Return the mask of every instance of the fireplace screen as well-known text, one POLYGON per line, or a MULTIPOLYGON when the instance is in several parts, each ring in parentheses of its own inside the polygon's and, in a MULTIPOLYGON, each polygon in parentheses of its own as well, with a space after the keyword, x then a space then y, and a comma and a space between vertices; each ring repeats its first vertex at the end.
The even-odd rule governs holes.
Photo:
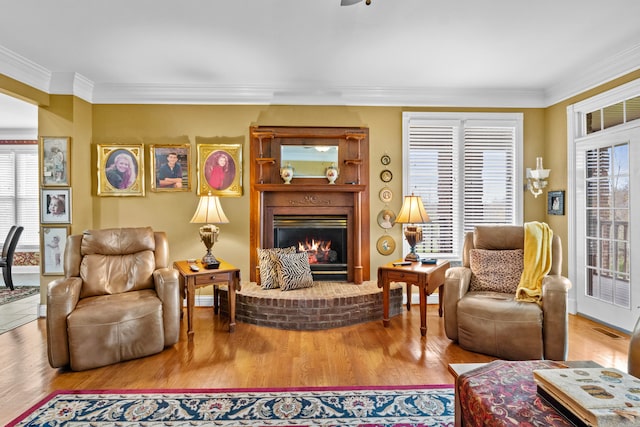
POLYGON ((346 280, 347 272, 347 216, 337 215, 276 215, 273 222, 274 228, 274 246, 280 248, 295 246, 298 252, 306 252, 310 262, 314 280, 346 280))

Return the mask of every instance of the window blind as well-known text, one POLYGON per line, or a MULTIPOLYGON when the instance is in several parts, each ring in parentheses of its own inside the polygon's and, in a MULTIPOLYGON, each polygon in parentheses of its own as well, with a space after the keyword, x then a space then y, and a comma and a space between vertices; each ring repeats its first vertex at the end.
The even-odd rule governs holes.
POLYGON ((0 145, 0 238, 2 242, 12 225, 16 224, 24 226, 24 230, 18 242, 18 248, 22 250, 34 250, 39 248, 39 221, 38 156, 37 143, 32 145, 22 145, 18 146, 6 145, 0 145))
POLYGON ((473 226, 487 224, 514 224, 520 222, 518 205, 520 201, 516 190, 522 183, 519 173, 518 158, 521 151, 521 121, 511 119, 505 120, 502 114, 495 114, 495 118, 483 113, 481 119, 473 119, 474 113, 465 114, 441 115, 426 113, 405 113, 403 136, 405 187, 405 194, 413 193, 421 197, 431 221, 423 226, 423 240, 416 247, 417 252, 445 258, 460 258, 464 233, 473 230, 473 226))

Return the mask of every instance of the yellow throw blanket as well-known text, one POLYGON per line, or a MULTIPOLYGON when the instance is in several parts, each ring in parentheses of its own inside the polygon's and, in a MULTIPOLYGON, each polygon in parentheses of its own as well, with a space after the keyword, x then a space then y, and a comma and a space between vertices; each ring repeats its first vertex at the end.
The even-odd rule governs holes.
POLYGON ((528 222, 524 224, 524 264, 520 282, 517 288, 515 298, 517 301, 534 302, 541 304, 542 296, 542 278, 547 275, 551 268, 551 258, 553 232, 546 223, 536 222, 528 222))

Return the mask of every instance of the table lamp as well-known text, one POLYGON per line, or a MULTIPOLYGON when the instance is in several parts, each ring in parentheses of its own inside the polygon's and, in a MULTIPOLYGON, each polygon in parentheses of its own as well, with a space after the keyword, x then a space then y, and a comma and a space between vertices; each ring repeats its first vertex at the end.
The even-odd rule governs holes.
POLYGON ((415 252, 415 247, 418 242, 422 240, 422 228, 412 224, 420 224, 428 222, 430 219, 424 208, 422 201, 420 197, 413 194, 409 196, 405 196, 401 210, 395 221, 396 223, 407 224, 411 224, 404 227, 404 231, 405 237, 411 248, 410 253, 406 255, 405 260, 413 262, 419 261, 419 257, 415 252))
POLYGON ((191 223, 204 223, 205 225, 201 226, 199 230, 200 238, 206 248, 206 253, 202 258, 202 264, 208 269, 214 269, 218 268, 220 263, 211 252, 212 245, 218 240, 219 232, 219 228, 213 224, 227 223, 229 222, 222 208, 218 196, 212 196, 209 192, 207 196, 201 196, 198 206, 190 222, 191 223))

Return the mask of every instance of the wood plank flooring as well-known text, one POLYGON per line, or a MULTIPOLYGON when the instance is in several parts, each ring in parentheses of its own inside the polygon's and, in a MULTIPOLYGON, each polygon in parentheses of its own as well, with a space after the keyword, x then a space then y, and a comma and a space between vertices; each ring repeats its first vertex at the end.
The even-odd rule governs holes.
MULTIPOLYGON (((381 321, 372 322, 324 331, 286 331, 238 323, 235 333, 229 335, 227 319, 212 315, 212 308, 198 307, 194 314, 195 338, 190 344, 186 338, 186 323, 183 319, 180 343, 158 355, 83 372, 72 372, 50 368, 47 358, 45 320, 41 319, 0 335, 0 425, 4 425, 53 391, 64 389, 89 389, 218 388, 245 388, 309 386, 452 384, 453 379, 447 370, 448 363, 487 362, 494 358, 463 350, 445 337, 443 319, 438 317, 436 304, 428 306, 428 335, 420 337, 420 316, 417 308, 392 318, 390 328, 384 328, 381 321)), ((626 371, 629 337, 581 317, 570 316, 569 360, 592 360, 604 366, 613 367, 626 371), (596 328, 614 333, 617 337, 609 336, 596 328)))

